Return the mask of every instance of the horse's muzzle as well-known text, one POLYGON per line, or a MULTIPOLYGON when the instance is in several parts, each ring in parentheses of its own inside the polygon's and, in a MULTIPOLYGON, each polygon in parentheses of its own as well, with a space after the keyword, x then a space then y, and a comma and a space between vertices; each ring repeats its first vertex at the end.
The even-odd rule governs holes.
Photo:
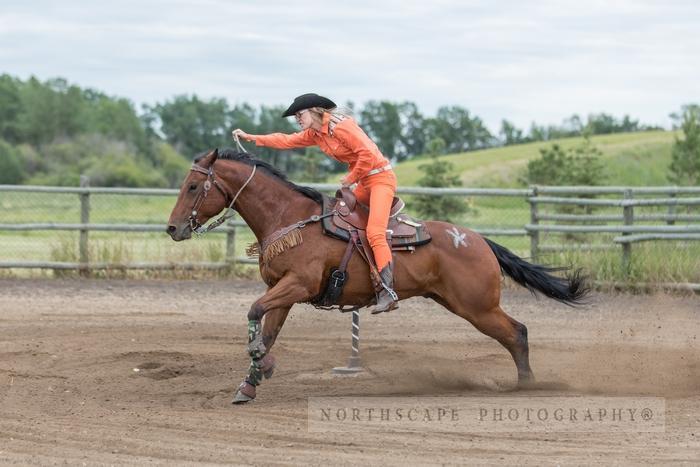
POLYGON ((190 239, 192 235, 192 230, 189 224, 183 224, 179 226, 173 224, 169 224, 166 229, 166 231, 171 237, 175 241, 180 241, 190 239))

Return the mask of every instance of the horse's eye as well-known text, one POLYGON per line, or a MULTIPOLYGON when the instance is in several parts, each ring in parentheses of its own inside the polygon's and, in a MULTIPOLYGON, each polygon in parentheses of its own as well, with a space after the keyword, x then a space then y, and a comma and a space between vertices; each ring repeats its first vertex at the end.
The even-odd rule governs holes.
POLYGON ((189 190, 190 192, 195 191, 197 189, 197 185, 196 183, 192 183, 191 185, 190 183, 189 190))

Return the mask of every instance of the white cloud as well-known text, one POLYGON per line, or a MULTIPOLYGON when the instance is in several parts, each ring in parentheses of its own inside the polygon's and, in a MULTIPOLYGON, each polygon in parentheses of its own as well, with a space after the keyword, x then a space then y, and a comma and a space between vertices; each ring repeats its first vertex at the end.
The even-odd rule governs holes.
POLYGON ((360 104, 370 99, 411 100, 425 113, 431 114, 441 105, 462 105, 483 118, 494 131, 504 117, 525 128, 533 121, 553 124, 574 113, 608 112, 620 116, 625 113, 649 123, 667 123, 666 114, 699 97, 696 66, 700 52, 700 37, 697 33, 700 3, 684 1, 537 1, 529 2, 364 0, 349 2, 267 0, 263 2, 211 0, 203 1, 69 1, 60 3, 48 1, 5 1, 0 12, 0 71, 25 78, 33 74, 43 79, 56 76, 115 95, 127 97, 139 104, 161 101, 183 93, 225 97, 231 102, 274 105, 285 104, 301 92, 318 91, 342 102, 350 100, 360 104))

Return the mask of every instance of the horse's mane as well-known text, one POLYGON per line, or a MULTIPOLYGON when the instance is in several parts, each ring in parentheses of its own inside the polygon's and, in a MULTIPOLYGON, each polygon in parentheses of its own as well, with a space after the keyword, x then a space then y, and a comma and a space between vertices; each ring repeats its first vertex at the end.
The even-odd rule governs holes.
MULTIPOLYGON (((313 188, 297 185, 288 180, 287 176, 279 170, 267 162, 256 158, 248 153, 240 152, 230 148, 225 148, 218 151, 218 159, 238 161, 251 166, 256 166, 262 169, 268 174, 273 176, 293 190, 313 200, 319 204, 323 204, 323 194, 313 188)), ((208 154, 208 151, 195 157, 194 162, 198 162, 208 154)))

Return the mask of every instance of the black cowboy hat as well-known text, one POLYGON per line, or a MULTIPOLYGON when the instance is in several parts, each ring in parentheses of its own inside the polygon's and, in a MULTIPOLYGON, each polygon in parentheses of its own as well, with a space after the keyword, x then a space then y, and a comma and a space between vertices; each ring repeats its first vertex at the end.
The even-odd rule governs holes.
POLYGON ((302 110, 314 107, 321 107, 325 109, 330 109, 337 106, 334 102, 327 98, 314 93, 308 93, 296 97, 293 102, 283 114, 282 117, 289 117, 302 110))

